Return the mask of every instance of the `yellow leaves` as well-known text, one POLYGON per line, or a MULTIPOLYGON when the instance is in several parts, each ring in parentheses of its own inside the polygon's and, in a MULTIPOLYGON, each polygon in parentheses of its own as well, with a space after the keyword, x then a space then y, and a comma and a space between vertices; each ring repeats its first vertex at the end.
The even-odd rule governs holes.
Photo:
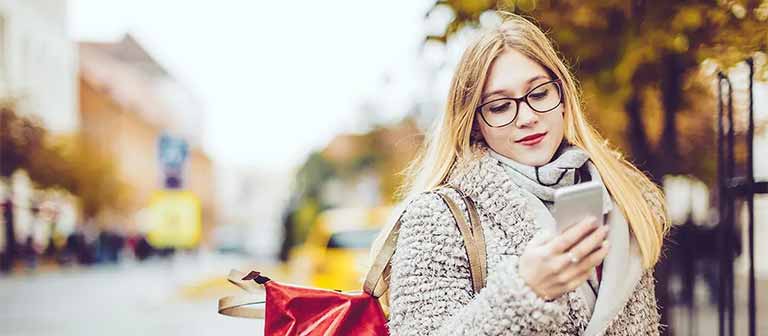
POLYGON ((753 56, 755 51, 760 50, 765 50, 768 45, 768 23, 750 19, 746 19, 730 24, 725 24, 717 28, 716 34, 707 41, 696 47, 696 55, 699 60, 712 59, 722 68, 727 68, 742 61, 746 58, 753 56))
POLYGON ((685 33, 659 29, 656 30, 647 30, 641 35, 634 36, 623 51, 620 61, 614 69, 614 74, 619 83, 627 83, 633 76, 639 67, 643 64, 658 62, 662 54, 670 52, 681 54, 688 52, 690 48, 690 39, 685 33))
POLYGON ((449 5, 455 9, 459 16, 478 17, 481 13, 489 8, 493 8, 496 3, 496 0, 453 0, 451 1, 446 1, 449 5))
POLYGON ((745 17, 747 12, 745 7, 743 5, 739 4, 735 4, 731 6, 731 11, 734 16, 740 19, 742 19, 745 17))
POLYGON ((671 47, 672 50, 679 53, 682 53, 688 50, 689 45, 688 44, 688 39, 685 35, 681 34, 677 34, 672 40, 671 47))
POLYGON ((754 10, 755 16, 759 21, 764 21, 768 20, 768 1, 764 1, 754 10))
POLYGON ((704 8, 697 6, 692 6, 688 7, 684 7, 679 10, 671 20, 671 26, 672 30, 677 31, 693 30, 698 29, 702 25, 704 20, 703 15, 704 8))
POLYGON ((718 8, 711 8, 706 12, 706 16, 713 26, 721 26, 727 23, 729 16, 727 12, 722 10, 718 8))
POLYGON ((537 4, 537 0, 517 0, 517 5, 521 10, 526 12, 530 12, 536 9, 537 4))
POLYGON ((514 12, 518 11, 527 12, 532 12, 538 8, 545 8, 549 6, 549 1, 533 0, 497 0, 495 6, 495 8, 507 11, 514 12))
POLYGON ((656 61, 660 56, 659 52, 663 43, 666 38, 664 32, 655 31, 644 36, 630 41, 624 51, 620 61, 614 69, 614 74, 616 77, 617 82, 627 84, 634 75, 639 66, 645 63, 650 63, 656 61))
POLYGON ((574 24, 579 27, 603 27, 607 26, 606 17, 601 15, 596 15, 596 13, 591 7, 587 6, 581 6, 574 9, 571 14, 571 19, 574 24))

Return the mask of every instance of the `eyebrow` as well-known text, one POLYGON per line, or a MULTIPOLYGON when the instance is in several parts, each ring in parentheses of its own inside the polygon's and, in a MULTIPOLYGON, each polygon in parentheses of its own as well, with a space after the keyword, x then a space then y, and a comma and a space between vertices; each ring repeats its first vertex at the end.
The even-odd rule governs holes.
MULTIPOLYGON (((495 95, 494 94, 502 93, 507 90, 505 89, 499 89, 483 94, 481 97, 481 101, 482 101, 486 100, 489 96, 495 95)), ((543 75, 538 75, 528 79, 524 84, 529 85, 533 82, 540 79, 544 78, 548 78, 547 76, 543 75)))

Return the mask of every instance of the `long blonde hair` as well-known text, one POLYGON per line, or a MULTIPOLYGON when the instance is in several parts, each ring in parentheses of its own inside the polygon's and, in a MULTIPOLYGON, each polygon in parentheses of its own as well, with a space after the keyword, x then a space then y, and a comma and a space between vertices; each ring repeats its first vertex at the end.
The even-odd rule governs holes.
MULTIPOLYGON (((453 166, 460 158, 470 156, 473 141, 483 141, 471 136, 477 120, 475 110, 481 99, 482 90, 490 67, 495 58, 507 48, 517 50, 541 65, 562 82, 564 93, 564 136, 570 143, 587 151, 619 208, 627 218, 632 232, 637 240, 645 268, 652 268, 660 258, 664 238, 669 229, 663 193, 648 177, 629 162, 617 151, 610 148, 607 142, 587 121, 582 110, 580 94, 576 82, 568 68, 558 55, 546 35, 534 24, 527 19, 513 13, 499 12, 504 21, 498 27, 482 34, 468 46, 461 58, 450 85, 445 112, 427 135, 425 142, 416 158, 405 171, 406 178, 399 195, 407 200, 424 191, 432 189, 445 182, 453 166)), ((388 230, 383 230, 371 249, 371 256, 377 255, 388 230)))

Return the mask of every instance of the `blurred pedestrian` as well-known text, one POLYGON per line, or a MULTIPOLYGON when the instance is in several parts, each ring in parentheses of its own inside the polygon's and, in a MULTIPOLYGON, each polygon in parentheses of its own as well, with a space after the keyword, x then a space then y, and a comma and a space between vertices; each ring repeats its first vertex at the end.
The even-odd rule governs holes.
POLYGON ((38 254, 37 250, 35 246, 34 238, 32 236, 28 236, 23 247, 23 259, 25 263, 26 267, 28 271, 34 271, 37 266, 37 260, 38 254))
POLYGON ((10 200, 0 197, 0 272, 6 273, 10 271, 10 246, 9 242, 13 239, 13 232, 11 227, 12 223, 12 220, 10 212, 11 207, 10 204, 10 200))
POLYGON ((154 254, 154 250, 147 240, 144 235, 140 235, 137 240, 135 250, 135 255, 138 260, 142 261, 148 258, 154 254))

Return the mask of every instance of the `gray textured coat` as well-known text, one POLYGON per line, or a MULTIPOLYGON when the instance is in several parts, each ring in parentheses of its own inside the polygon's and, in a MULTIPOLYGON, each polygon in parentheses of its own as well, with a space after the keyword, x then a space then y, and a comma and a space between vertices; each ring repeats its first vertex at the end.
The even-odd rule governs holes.
MULTIPOLYGON (((612 244, 604 263, 598 298, 588 296, 592 291, 573 290, 548 303, 541 299, 529 288, 518 274, 517 262, 527 243, 540 229, 554 228, 554 220, 541 202, 531 194, 515 185, 495 159, 482 147, 474 147, 474 157, 461 163, 452 171, 448 181, 473 199, 477 206, 486 241, 488 274, 486 287, 475 296, 472 290, 468 261, 461 236, 447 207, 435 193, 422 193, 406 207, 392 263, 389 293, 390 314, 388 326, 392 335, 658 335, 660 326, 652 270, 643 270, 638 247, 625 219, 616 206, 608 215, 606 224, 612 226, 608 238, 612 244)), ((449 195, 466 211, 464 204, 454 190, 443 190, 449 195)))

